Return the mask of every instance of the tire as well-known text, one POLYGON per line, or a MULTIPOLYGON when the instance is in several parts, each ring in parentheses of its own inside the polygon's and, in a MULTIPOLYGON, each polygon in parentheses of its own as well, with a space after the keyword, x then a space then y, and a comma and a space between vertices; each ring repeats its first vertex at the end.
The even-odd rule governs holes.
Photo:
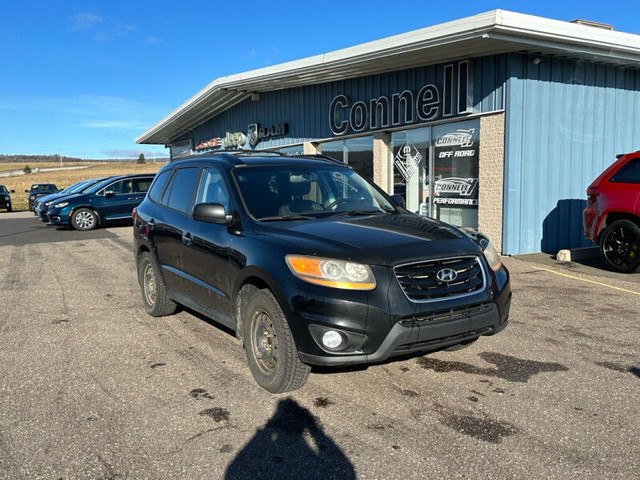
POLYGON ((627 220, 619 220, 614 222, 606 228, 602 234, 600 244, 600 248, 602 256, 608 266, 613 270, 623 273, 631 273, 639 269, 640 265, 640 227, 631 221, 627 220))
POLYGON ((81 208, 75 211, 74 211, 71 217, 71 224, 75 230, 85 231, 92 230, 97 227, 98 223, 98 217, 91 209, 87 208, 81 208))
POLYGON ((297 389, 305 384, 311 368, 300 360, 287 320, 279 304, 270 291, 266 290, 256 290, 249 299, 243 312, 243 320, 242 325, 245 350, 249 367, 257 383, 271 393, 281 393, 297 389))
POLYGON ((12 208, 10 205, 7 209, 7 212, 12 212, 12 208))
POLYGON ((176 310, 177 304, 169 298, 167 291, 158 266, 154 258, 149 252, 142 252, 138 257, 137 267, 138 273, 138 279, 141 290, 142 298, 143 303, 148 314, 154 317, 164 316, 173 314, 176 310))

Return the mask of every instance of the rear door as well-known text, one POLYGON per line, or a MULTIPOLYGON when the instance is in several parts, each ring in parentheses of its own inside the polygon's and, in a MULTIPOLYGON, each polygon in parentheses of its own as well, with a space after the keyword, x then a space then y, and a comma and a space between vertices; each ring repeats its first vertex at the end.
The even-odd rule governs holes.
POLYGON ((187 279, 183 261, 184 253, 190 243, 190 238, 184 235, 188 230, 196 180, 199 172, 199 167, 189 166, 182 168, 176 168, 160 201, 160 206, 154 209, 154 216, 148 220, 150 224, 149 239, 156 249, 158 261, 163 272, 163 278, 168 289, 177 294, 188 297, 191 284, 187 279))

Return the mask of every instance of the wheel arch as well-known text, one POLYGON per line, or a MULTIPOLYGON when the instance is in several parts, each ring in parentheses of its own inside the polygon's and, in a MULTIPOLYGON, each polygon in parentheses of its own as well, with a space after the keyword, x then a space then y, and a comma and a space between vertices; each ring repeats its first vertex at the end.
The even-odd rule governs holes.
POLYGON ((598 231, 598 244, 600 244, 602 240, 602 234, 606 229, 610 225, 616 221, 621 220, 627 220, 632 222, 640 228, 640 218, 638 215, 631 212, 619 211, 611 211, 604 216, 602 221, 599 226, 598 231))
POLYGON ((246 306, 249 299, 253 291, 265 289, 270 291, 274 296, 278 302, 288 321, 290 317, 289 309, 283 293, 274 279, 265 271, 257 267, 248 267, 238 279, 233 290, 234 294, 234 312, 236 323, 236 337, 242 341, 242 334, 243 310, 246 306))

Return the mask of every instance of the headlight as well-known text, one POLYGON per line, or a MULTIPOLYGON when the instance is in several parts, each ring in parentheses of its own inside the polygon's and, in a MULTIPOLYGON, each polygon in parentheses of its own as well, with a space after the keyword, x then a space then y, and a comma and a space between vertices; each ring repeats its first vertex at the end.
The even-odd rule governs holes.
POLYGON ((483 250, 483 253, 488 264, 492 270, 497 271, 502 265, 501 258, 499 253, 493 244, 485 237, 480 240, 479 243, 483 250))
POLYGON ((297 255, 287 255, 285 258, 287 264, 293 274, 297 277, 307 282, 334 288, 357 290, 371 290, 376 287, 376 283, 373 273, 368 265, 327 258, 297 255))
POLYGON ((492 270, 497 271, 502 265, 500 254, 495 247, 490 241, 488 237, 484 234, 475 229, 467 227, 464 227, 460 229, 470 238, 480 245, 483 251, 483 253, 488 264, 492 270))
POLYGON ((50 202, 47 202, 44 204, 48 207, 54 202, 52 201, 48 201, 50 202))
POLYGON ((62 202, 54 205, 54 208, 62 208, 66 207, 69 203, 70 202, 62 202))

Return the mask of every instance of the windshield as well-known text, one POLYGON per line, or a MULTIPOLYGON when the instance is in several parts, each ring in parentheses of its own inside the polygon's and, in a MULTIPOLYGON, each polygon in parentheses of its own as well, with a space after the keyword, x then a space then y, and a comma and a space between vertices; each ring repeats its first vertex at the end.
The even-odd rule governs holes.
POLYGON ((375 214, 395 212, 394 206, 372 185, 352 170, 340 166, 278 165, 245 167, 235 169, 234 173, 247 209, 252 216, 259 220, 268 220, 312 218, 340 215, 375 214))
POLYGON ((0 193, 8 193, 6 187, 4 185, 0 185, 0 193))
POLYGON ((37 185, 32 185, 31 190, 32 193, 51 192, 55 191, 55 185, 51 184, 41 184, 37 185))

